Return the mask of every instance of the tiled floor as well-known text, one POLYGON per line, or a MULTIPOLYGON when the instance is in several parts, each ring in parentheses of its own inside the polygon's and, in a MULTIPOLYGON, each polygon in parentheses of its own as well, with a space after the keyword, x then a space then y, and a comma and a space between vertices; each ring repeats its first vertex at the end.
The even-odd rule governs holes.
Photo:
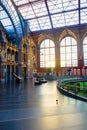
POLYGON ((61 94, 60 93, 57 88, 57 82, 55 81, 50 81, 44 84, 36 86, 35 87, 33 83, 31 80, 27 80, 27 81, 20 84, 13 83, 5 84, 0 85, 0 130, 87 130, 87 103, 79 100, 76 100, 72 98, 65 96, 61 94), (56 99, 58 99, 58 103, 57 104, 56 99))

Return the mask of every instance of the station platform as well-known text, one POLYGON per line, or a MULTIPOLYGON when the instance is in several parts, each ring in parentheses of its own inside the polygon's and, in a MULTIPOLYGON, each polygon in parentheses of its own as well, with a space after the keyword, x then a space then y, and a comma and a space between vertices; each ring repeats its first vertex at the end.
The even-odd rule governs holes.
POLYGON ((0 84, 0 130, 87 130, 87 103, 83 101, 77 100, 61 94, 58 90, 57 85, 57 81, 48 81, 47 83, 35 86, 32 80, 26 80, 21 83, 11 82, 4 84, 0 84))

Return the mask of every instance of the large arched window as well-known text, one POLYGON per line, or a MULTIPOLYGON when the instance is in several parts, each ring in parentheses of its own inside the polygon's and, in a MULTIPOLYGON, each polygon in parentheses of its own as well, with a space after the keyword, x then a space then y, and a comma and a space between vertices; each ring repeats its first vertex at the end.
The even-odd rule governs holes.
POLYGON ((87 66, 87 36, 86 36, 83 41, 83 48, 84 60, 84 66, 87 66))
POLYGON ((53 41, 49 39, 45 39, 40 45, 40 67, 43 68, 50 68, 48 67, 54 68, 55 66, 55 45, 53 41))
POLYGON ((60 46, 60 61, 61 67, 72 67, 77 66, 77 61, 78 63, 77 56, 77 44, 76 40, 72 37, 68 37, 70 36, 66 37, 61 41, 60 46))

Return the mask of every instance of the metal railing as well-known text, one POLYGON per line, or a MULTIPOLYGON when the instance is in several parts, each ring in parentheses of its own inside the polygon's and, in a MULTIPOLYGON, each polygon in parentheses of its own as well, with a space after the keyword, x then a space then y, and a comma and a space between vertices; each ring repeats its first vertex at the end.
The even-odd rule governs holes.
POLYGON ((87 82, 87 79, 82 77, 74 76, 62 76, 64 77, 59 77, 57 81, 57 85, 60 85, 58 86, 63 87, 61 88, 70 93, 76 94, 74 95, 82 96, 86 98, 87 98, 87 86, 83 84, 86 82, 87 82))

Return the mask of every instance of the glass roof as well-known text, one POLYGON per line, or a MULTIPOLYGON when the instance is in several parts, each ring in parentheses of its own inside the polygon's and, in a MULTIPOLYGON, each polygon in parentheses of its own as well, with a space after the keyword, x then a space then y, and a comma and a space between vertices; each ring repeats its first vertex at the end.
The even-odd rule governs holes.
POLYGON ((11 0, 0 0, 3 6, 4 7, 5 7, 8 12, 8 15, 6 12, 2 7, 1 5, 0 7, 0 11, 3 13, 0 13, 0 19, 5 28, 8 32, 16 34, 15 33, 15 31, 19 35, 23 34, 22 27, 22 25, 19 17, 21 13, 21 15, 23 18, 25 22, 27 22, 31 31, 31 32, 49 29, 58 28, 66 26, 78 25, 83 24, 87 24, 87 0, 11 0), (18 13, 17 11, 18 9, 18 13), (5 22, 6 21, 8 22, 5 22))
POLYGON ((14 36, 15 34, 15 32, 11 21, 9 17, 8 16, 8 15, 2 7, 0 5, 0 20, 6 31, 13 34, 14 36))
POLYGON ((0 20, 2 24, 3 25, 5 30, 6 30, 6 33, 7 31, 10 37, 14 37, 22 35, 23 31, 22 33, 22 28, 20 22, 20 20, 16 11, 11 1, 9 0, 0 0, 0 20))
POLYGON ((60 27, 74 25, 82 24, 83 23, 87 23, 87 0, 15 0, 14 1, 17 7, 21 13, 24 18, 28 23, 31 31, 36 31, 40 30, 49 29, 60 27), (80 3, 78 2, 80 1, 80 3))

